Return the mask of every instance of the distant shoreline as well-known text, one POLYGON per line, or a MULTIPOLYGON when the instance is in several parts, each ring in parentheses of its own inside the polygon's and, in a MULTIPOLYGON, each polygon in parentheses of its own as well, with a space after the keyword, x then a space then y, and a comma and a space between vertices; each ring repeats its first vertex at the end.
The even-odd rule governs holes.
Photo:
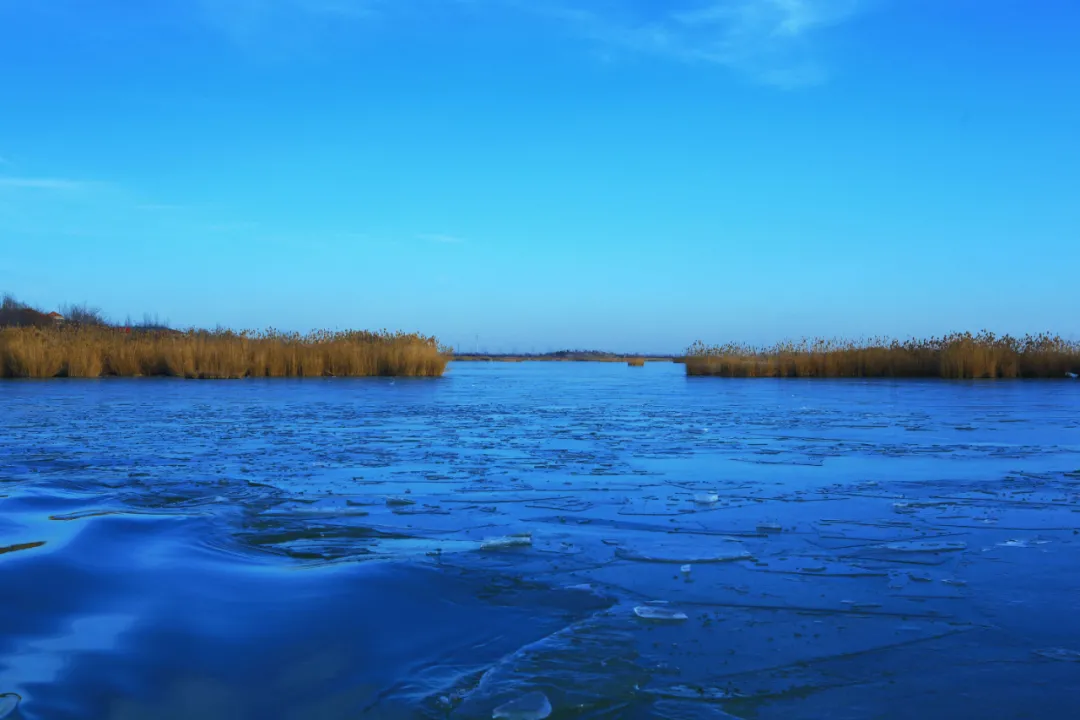
POLYGON ((595 362, 628 363, 641 361, 646 362, 683 362, 682 356, 670 355, 622 354, 595 352, 557 352, 540 354, 488 354, 484 353, 476 354, 472 353, 454 354, 450 357, 451 361, 468 362, 595 362))
POLYGON ((274 331, 176 330, 148 320, 141 325, 111 324, 96 309, 69 305, 64 312, 45 313, 5 295, 0 302, 0 378, 107 377, 161 376, 206 379, 284 377, 441 376, 450 362, 591 362, 620 363, 639 368, 655 362, 684 363, 686 376, 733 378, 932 378, 957 379, 1078 379, 1080 375, 1080 342, 1047 333, 1017 337, 988 333, 958 333, 925 339, 814 340, 788 341, 769 346, 693 343, 683 355, 617 353, 598 350, 570 349, 544 353, 457 353, 433 336, 387 331, 318 331, 305 334, 274 331))

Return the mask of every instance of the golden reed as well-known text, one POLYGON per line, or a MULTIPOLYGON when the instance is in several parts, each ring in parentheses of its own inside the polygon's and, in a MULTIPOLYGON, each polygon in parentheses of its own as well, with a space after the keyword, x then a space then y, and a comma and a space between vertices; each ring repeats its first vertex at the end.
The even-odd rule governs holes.
POLYGON ((442 376, 450 356, 434 338, 414 334, 358 331, 299 334, 271 330, 260 332, 147 330, 97 326, 49 328, 17 327, 0 329, 0 378, 105 377, 164 376, 205 379, 257 377, 442 376))
POLYGON ((999 378, 1063 378, 1080 371, 1080 343, 1045 334, 1024 337, 998 336, 985 331, 978 334, 957 333, 938 338, 902 341, 878 338, 859 342, 821 339, 782 343, 769 347, 755 347, 737 344, 707 346, 699 342, 689 348, 685 360, 687 375, 733 377, 806 377, 829 378, 856 377, 937 377, 950 379, 999 378))

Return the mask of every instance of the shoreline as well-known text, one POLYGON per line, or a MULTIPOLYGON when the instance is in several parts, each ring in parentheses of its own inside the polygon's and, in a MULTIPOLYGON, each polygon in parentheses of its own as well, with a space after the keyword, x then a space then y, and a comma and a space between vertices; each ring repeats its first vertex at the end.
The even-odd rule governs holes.
POLYGON ((555 354, 532 355, 528 354, 454 354, 450 359, 455 362, 590 362, 627 363, 640 361, 647 362, 667 362, 678 363, 683 360, 678 356, 659 356, 635 354, 620 355, 616 354, 585 354, 569 356, 563 356, 555 354))

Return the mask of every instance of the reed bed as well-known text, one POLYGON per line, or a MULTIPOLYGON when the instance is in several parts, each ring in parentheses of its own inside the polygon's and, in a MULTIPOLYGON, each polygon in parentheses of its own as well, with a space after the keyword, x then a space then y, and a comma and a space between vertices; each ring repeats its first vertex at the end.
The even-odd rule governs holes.
POLYGON ((627 365, 631 367, 644 367, 646 362, 644 358, 632 358, 627 361, 627 365))
POLYGON ((256 377, 442 376, 450 356, 434 338, 413 334, 359 331, 300 334, 269 330, 264 332, 137 330, 100 326, 58 327, 16 327, 0 329, 0 378, 107 377, 164 376, 203 379, 224 379, 256 377))
POLYGON ((984 332, 977 334, 957 333, 938 338, 899 340, 878 338, 862 341, 825 340, 821 339, 782 343, 769 347, 756 347, 738 344, 707 346, 699 342, 689 348, 685 360, 687 376, 698 376, 790 378, 795 377, 831 378, 854 377, 937 377, 950 379, 1001 378, 1063 378, 1080 371, 1080 343, 1049 334, 1029 335, 1021 338, 984 332))

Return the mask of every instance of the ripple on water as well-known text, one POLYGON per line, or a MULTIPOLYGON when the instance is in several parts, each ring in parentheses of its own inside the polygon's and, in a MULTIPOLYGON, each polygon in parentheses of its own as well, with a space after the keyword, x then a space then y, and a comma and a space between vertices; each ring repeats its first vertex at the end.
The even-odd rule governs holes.
POLYGON ((439 383, 338 381, 206 383, 132 382, 5 384, 0 452, 0 707, 16 698, 23 718, 490 717, 517 698, 554 717, 701 719, 733 717, 1018 717, 1036 705, 1050 716, 1080 716, 1079 629, 1073 621, 1080 543, 1080 439, 1076 436, 1080 391, 1043 384, 686 382, 679 367, 654 366, 629 379, 622 366, 482 367, 458 365, 439 383))

